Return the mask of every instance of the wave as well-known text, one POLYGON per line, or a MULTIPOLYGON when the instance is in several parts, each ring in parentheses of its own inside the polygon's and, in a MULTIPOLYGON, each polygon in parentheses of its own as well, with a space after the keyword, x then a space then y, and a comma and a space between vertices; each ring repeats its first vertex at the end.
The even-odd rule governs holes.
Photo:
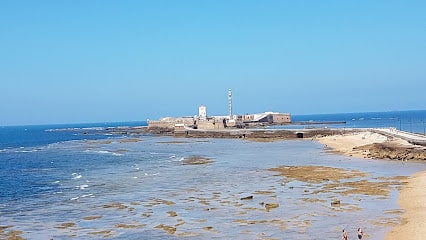
POLYGON ((100 131, 105 130, 105 127, 81 127, 83 128, 77 127, 70 127, 68 128, 55 128, 45 129, 46 132, 55 132, 72 131, 91 130, 100 131))
POLYGON ((181 158, 176 158, 171 161, 175 162, 181 162, 185 160, 185 158, 183 157, 179 157, 181 158))
POLYGON ((73 177, 73 179, 78 179, 82 178, 82 175, 77 173, 73 173, 71 174, 73 177))
POLYGON ((80 190, 84 190, 90 186, 86 184, 83 184, 75 187, 80 190))
POLYGON ((91 197, 91 198, 95 197, 94 194, 90 193, 91 194, 86 194, 79 196, 70 198, 69 200, 71 201, 75 201, 81 198, 87 198, 91 197))
POLYGON ((32 150, 16 150, 13 152, 18 153, 30 153, 39 151, 35 149, 34 149, 32 150))
POLYGON ((132 165, 132 168, 137 171, 141 170, 140 169, 140 166, 139 168, 137 164, 133 164, 135 165, 132 165))
POLYGON ((144 173, 144 176, 156 176, 160 174, 159 172, 155 173, 144 173))
POLYGON ((23 153, 30 153, 37 152, 41 150, 43 150, 43 148, 37 147, 19 147, 17 148, 10 148, 0 149, 0 153, 2 152, 6 152, 23 153))
POLYGON ((84 194, 86 195, 82 195, 81 198, 92 197, 94 197, 94 194, 84 194))
POLYGON ((109 154, 115 156, 123 156, 123 154, 115 152, 104 150, 85 150, 84 152, 96 153, 101 154, 109 154))

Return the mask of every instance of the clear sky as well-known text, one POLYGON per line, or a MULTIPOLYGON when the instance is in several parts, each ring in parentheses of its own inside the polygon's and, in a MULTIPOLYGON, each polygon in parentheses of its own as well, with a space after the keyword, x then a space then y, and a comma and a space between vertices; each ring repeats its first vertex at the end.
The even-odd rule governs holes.
POLYGON ((0 5, 0 125, 99 122, 134 121, 159 118, 165 116, 191 116, 197 114, 199 105, 206 104, 208 115, 227 115, 227 90, 232 87, 234 113, 239 114, 269 111, 289 112, 293 114, 308 114, 426 109, 426 1, 363 0, 359 1, 286 1, 232 0, 198 1, 175 0, 129 1, 85 0, 41 1, 1 0, 0 5))

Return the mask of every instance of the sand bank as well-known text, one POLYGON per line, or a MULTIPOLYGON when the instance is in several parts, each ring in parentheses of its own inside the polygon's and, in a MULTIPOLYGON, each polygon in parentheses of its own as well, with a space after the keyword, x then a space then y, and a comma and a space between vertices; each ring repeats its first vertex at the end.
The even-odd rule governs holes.
POLYGON ((426 171, 425 171, 414 174, 413 176, 409 181, 409 183, 401 190, 398 202, 401 207, 407 212, 403 214, 403 220, 400 225, 393 228, 393 230, 386 235, 386 240, 394 240, 398 239, 416 240, 425 239, 426 233, 426 193, 425 189, 426 183, 426 171))
POLYGON ((315 138, 321 143, 325 145, 325 149, 331 152, 337 153, 360 158, 383 159, 406 161, 413 160, 422 161, 426 161, 426 147, 411 144, 405 140, 395 137, 391 137, 369 131, 364 131, 360 132, 351 132, 344 134, 331 135, 315 138))
POLYGON ((366 145, 377 143, 382 143, 388 140, 387 137, 379 134, 366 131, 367 132, 358 132, 350 133, 342 135, 332 135, 316 138, 320 143, 324 144, 326 149, 334 152, 350 156, 359 157, 367 157, 369 152, 365 150, 364 151, 355 149, 366 145))

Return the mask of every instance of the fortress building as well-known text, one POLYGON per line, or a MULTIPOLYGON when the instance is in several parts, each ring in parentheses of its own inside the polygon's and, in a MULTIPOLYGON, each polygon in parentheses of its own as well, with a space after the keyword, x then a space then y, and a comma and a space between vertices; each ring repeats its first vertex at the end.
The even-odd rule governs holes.
POLYGON ((228 89, 228 106, 229 114, 226 116, 207 116, 207 107, 204 105, 200 105, 198 109, 198 116, 190 117, 167 117, 154 121, 148 120, 148 130, 167 131, 173 132, 184 131, 187 129, 214 130, 218 130, 230 128, 242 128, 258 126, 276 125, 291 124, 291 116, 289 113, 269 112, 253 114, 237 115, 233 115, 232 108, 232 90, 228 89))

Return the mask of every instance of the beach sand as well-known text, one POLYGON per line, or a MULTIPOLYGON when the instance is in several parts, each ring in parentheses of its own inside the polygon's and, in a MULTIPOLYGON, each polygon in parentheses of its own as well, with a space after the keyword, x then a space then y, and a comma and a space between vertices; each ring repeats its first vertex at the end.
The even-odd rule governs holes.
POLYGON ((398 240, 396 239, 418 240, 425 239, 426 233, 426 193, 425 189, 426 183, 426 171, 415 173, 410 179, 408 184, 401 190, 398 202, 401 207, 407 212, 403 214, 403 220, 401 224, 393 228, 392 231, 386 234, 386 240, 398 240))
MULTIPOLYGON (((402 215, 403 219, 399 225, 386 234, 386 240, 406 239, 410 240, 425 239, 426 233, 426 193, 425 189, 426 185, 426 171, 415 173, 409 180, 407 185, 405 185, 400 192, 398 203, 403 210, 407 211, 402 215)), ((404 147, 407 149, 417 148, 404 140, 398 139, 390 139, 385 136, 367 131, 363 132, 340 135, 336 135, 317 138, 320 143, 324 144, 326 149, 332 152, 360 158, 371 158, 368 146, 372 146, 375 144, 385 144, 392 146, 404 147)))
POLYGON ((368 145, 379 143, 390 143, 395 144, 401 146, 407 146, 411 145, 406 141, 401 139, 390 139, 386 136, 368 131, 362 132, 351 132, 347 134, 337 135, 333 135, 317 138, 317 141, 325 145, 326 149, 335 153, 343 154, 349 156, 357 157, 362 158, 367 158, 369 153, 370 153, 368 149, 361 149, 361 147, 368 145))

